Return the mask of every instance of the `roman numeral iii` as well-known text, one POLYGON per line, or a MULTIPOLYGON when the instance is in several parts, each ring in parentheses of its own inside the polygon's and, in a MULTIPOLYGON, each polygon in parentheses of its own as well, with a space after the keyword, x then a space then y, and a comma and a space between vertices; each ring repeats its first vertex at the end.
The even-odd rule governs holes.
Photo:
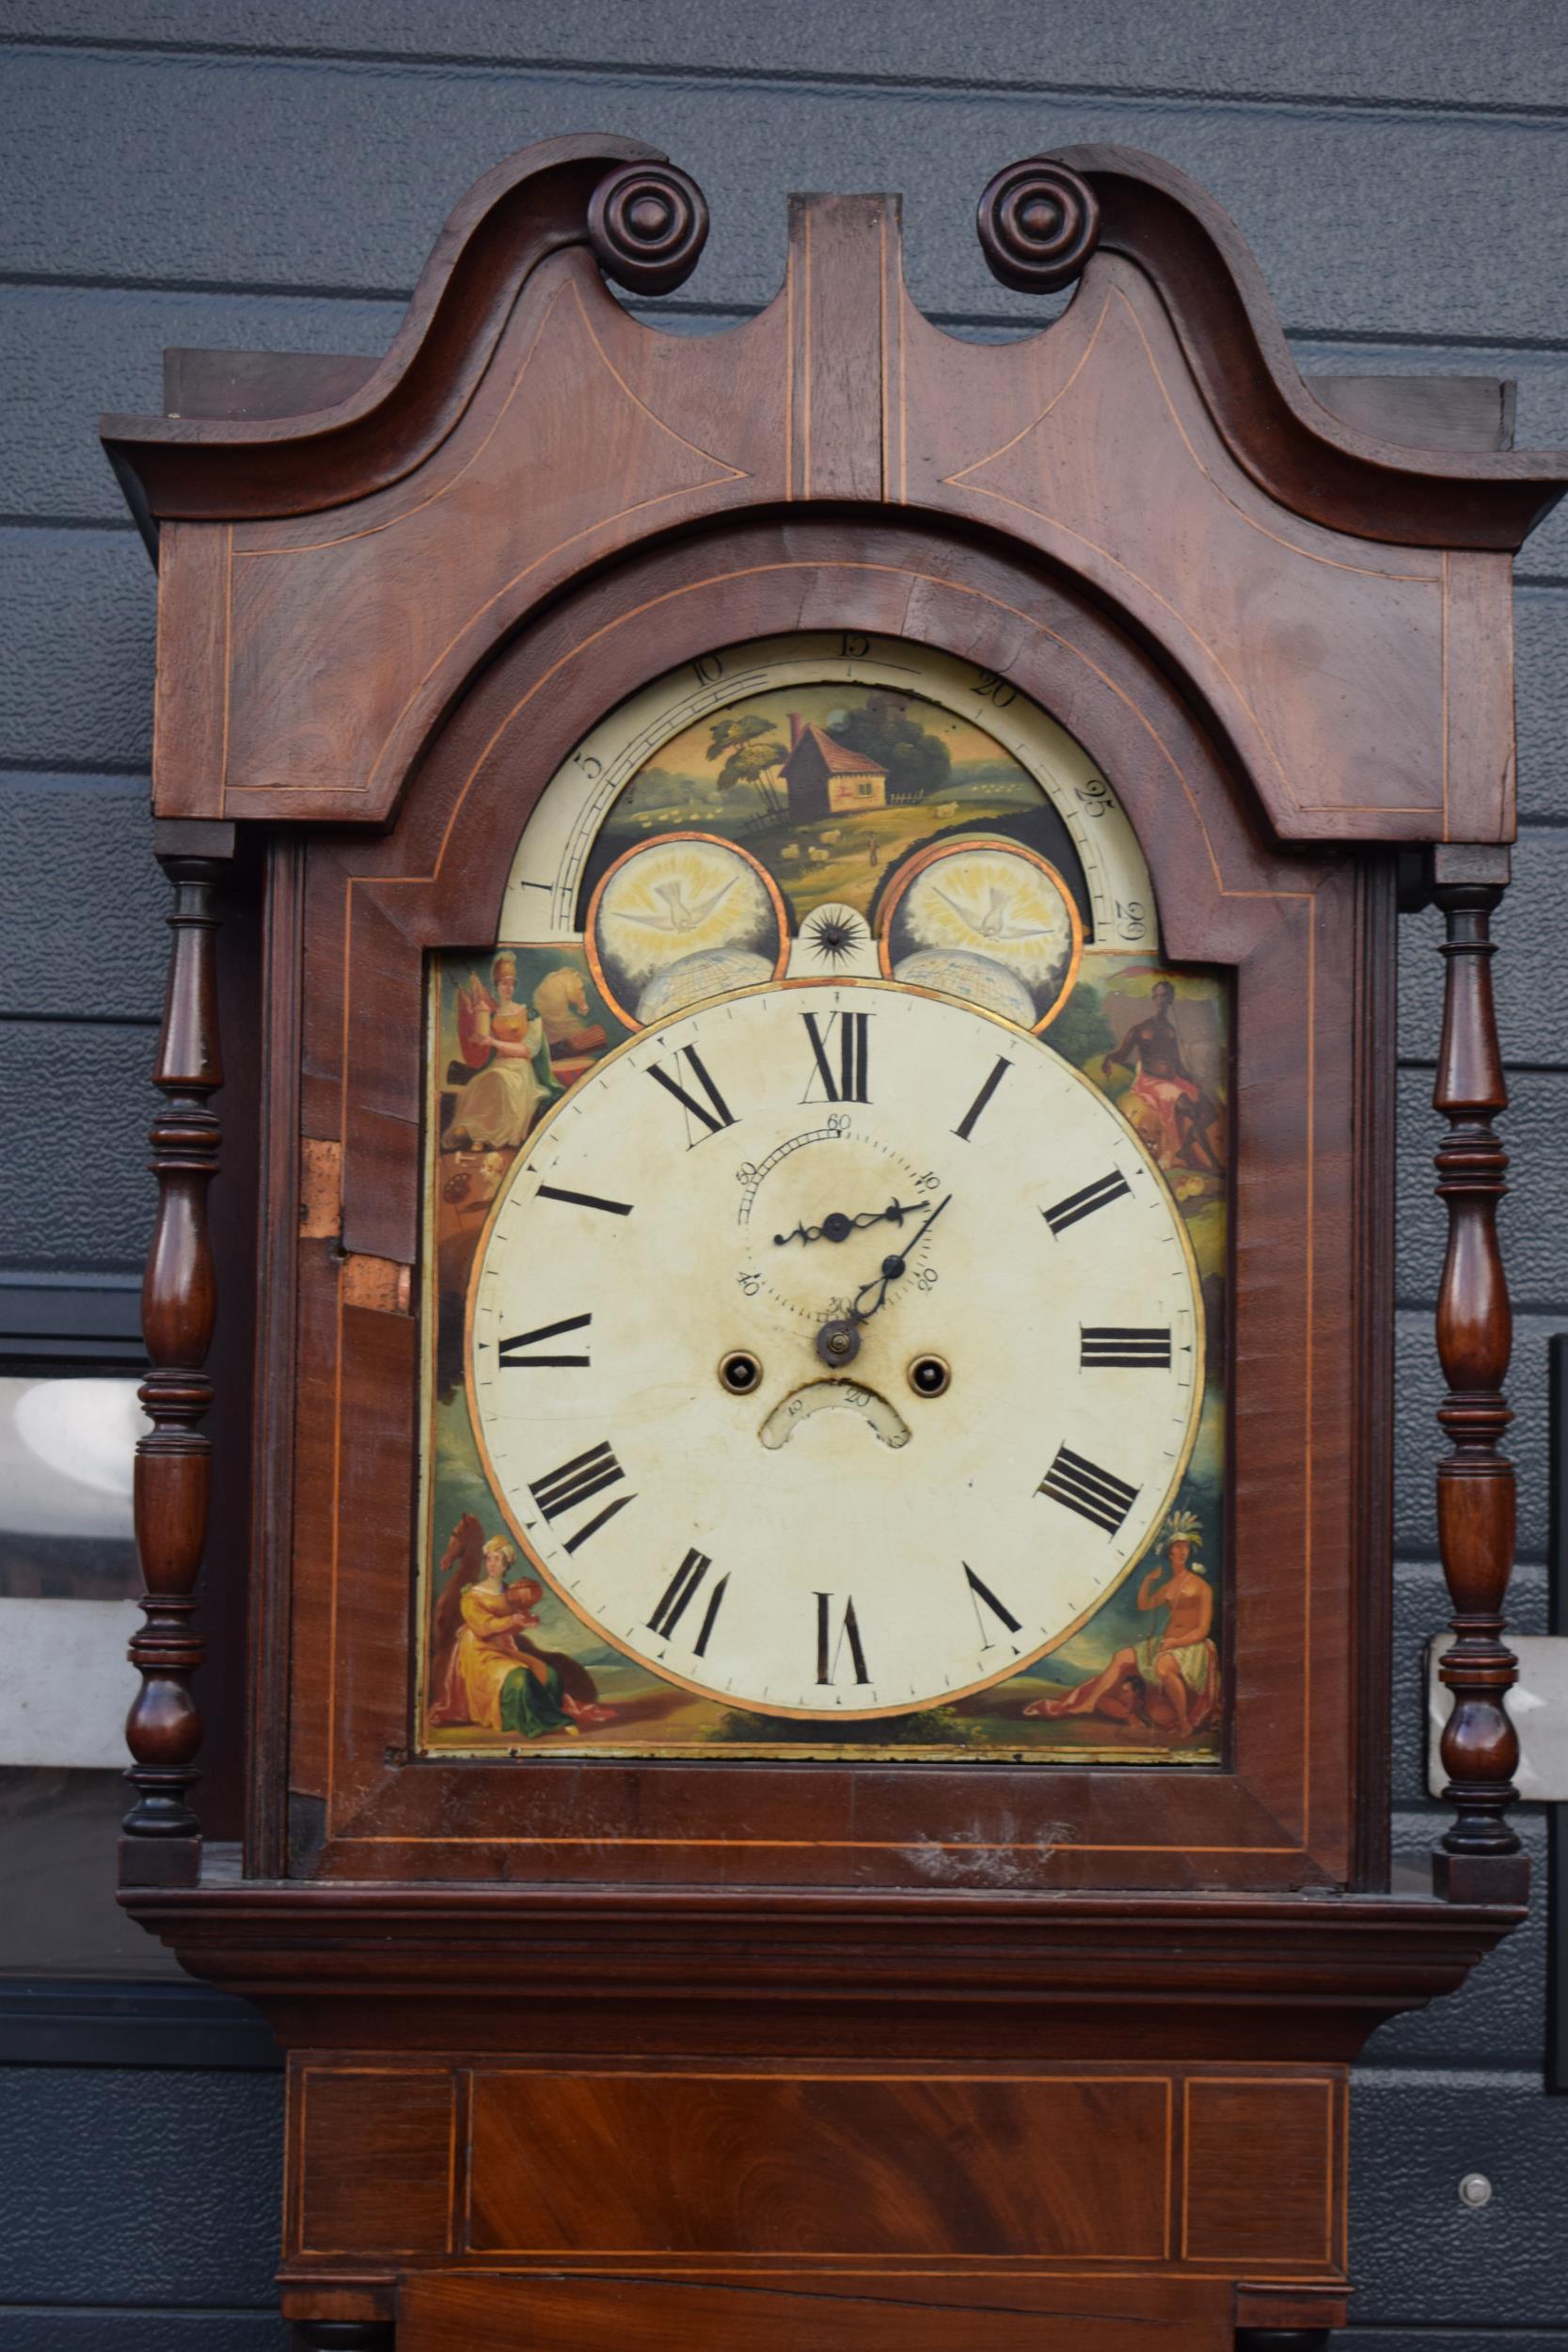
MULTIPOLYGON (((539 1480, 531 1483, 530 1489, 546 1519, 552 1521, 623 1481, 626 1475, 608 1442, 603 1442, 574 1457, 539 1480)), ((574 1552, 636 1496, 627 1493, 610 1502, 565 1541, 564 1549, 574 1552)))
POLYGON ((815 1597, 816 1604, 816 1683, 827 1687, 834 1683, 845 1648, 848 1648, 856 1684, 869 1685, 870 1677, 852 1597, 847 1599, 835 1632, 832 1609, 833 1595, 818 1591, 815 1597))
MULTIPOLYGON (((830 1013, 824 1029, 814 1013, 801 1014, 826 1100, 867 1103, 869 1015, 863 1012, 830 1013)), ((810 1100, 813 1082, 809 1080, 804 1100, 810 1100)))
POLYGON ((1173 1356, 1170 1327, 1081 1327, 1081 1369, 1110 1367, 1132 1368, 1144 1366, 1169 1369, 1173 1356))
POLYGON ((497 1342, 499 1366, 502 1369, 587 1367, 591 1360, 587 1353, 535 1353, 542 1343, 572 1331, 586 1330, 593 1321, 589 1312, 556 1321, 531 1332, 505 1337, 497 1342))
POLYGON ((648 1074, 682 1105, 686 1120, 689 1149, 735 1122, 733 1115, 695 1048, 689 1046, 679 1049, 675 1057, 677 1070, 683 1060, 706 1101, 700 1101, 681 1081, 656 1062, 648 1067, 648 1074), (698 1131, 692 1132, 695 1120, 698 1131))
MULTIPOLYGON (((709 1557, 689 1548, 647 1622, 653 1632, 669 1639, 713 1565, 709 1557)), ((697 1657, 704 1657, 730 1580, 727 1573, 719 1580, 710 1592, 692 1651, 697 1657)))
POLYGON ((1068 1228, 1130 1193, 1130 1187, 1120 1172, 1114 1170, 1041 1212, 1053 1233, 1058 1235, 1068 1228))
POLYGON ((1036 1491, 1046 1494, 1114 1536, 1119 1531, 1140 1490, 1063 1445, 1036 1491))

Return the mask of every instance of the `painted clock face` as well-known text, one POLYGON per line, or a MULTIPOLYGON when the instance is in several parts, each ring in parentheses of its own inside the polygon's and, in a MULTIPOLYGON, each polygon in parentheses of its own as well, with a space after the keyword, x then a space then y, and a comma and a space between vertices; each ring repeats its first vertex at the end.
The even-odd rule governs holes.
POLYGON ((848 979, 745 987, 644 1029, 601 1057, 543 1119, 514 1159, 477 1248, 467 1295, 467 1395, 482 1464, 515 1535, 565 1604, 610 1645, 669 1680, 735 1707, 812 1717, 896 1715, 994 1683, 1067 1638, 1124 1578, 1164 1521, 1190 1455, 1203 1393, 1202 1305, 1186 1223, 1154 1158, 1103 1090, 1023 1026, 906 983, 848 979))

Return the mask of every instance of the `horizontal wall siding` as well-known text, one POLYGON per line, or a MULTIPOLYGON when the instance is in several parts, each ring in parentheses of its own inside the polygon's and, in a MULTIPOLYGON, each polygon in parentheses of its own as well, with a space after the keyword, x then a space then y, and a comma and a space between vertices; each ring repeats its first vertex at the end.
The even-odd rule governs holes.
MULTIPOLYGON (((152 1196, 142 1166, 166 931, 146 806, 153 653, 153 580, 94 436, 99 410, 157 407, 164 344, 382 352, 442 216, 475 175, 530 138, 590 128, 645 137, 696 174, 714 209, 709 252, 674 304, 637 306, 677 333, 720 331, 771 297, 781 276, 789 188, 904 188, 911 290, 953 330, 994 338, 1027 331, 1039 315, 985 274, 972 229, 977 192, 1003 163, 1060 144, 1113 139, 1155 151, 1196 174, 1233 212, 1257 253, 1307 373, 1465 373, 1517 380, 1520 444, 1568 439, 1568 72, 1560 0, 1515 0, 1503 14, 1454 0, 1172 8, 1166 0, 991 0, 978 12, 897 0, 764 6, 760 0, 10 0, 0 47, 8 136, 0 147, 0 364, 10 396, 0 485, 0 1268, 125 1269, 142 1250, 152 1196)), ((279 2087, 269 2077, 30 2069, 0 2076, 0 2352, 282 2352, 273 2297, 279 2087), (174 2172, 188 2185, 177 2212, 153 2188, 174 2172)), ((1539 1915, 1452 2001, 1389 2027, 1374 2044, 1355 2108, 1352 2256, 1360 2292, 1341 2352, 1562 2352, 1568 2334, 1560 2245, 1568 2106, 1540 2094, 1544 1934, 1539 1915), (1456 2181, 1478 2169, 1497 2184, 1484 2212, 1460 2206, 1456 2181)), ((1503 1228, 1521 1307, 1512 1391, 1521 1474, 1519 1623, 1544 1623, 1546 1338, 1568 1318, 1568 977, 1560 913, 1568 882, 1568 514, 1559 512, 1526 550, 1516 613, 1522 834, 1495 977, 1514 1094, 1505 1133, 1515 1166, 1503 1228)), ((1440 974, 1432 916, 1408 921, 1402 950, 1395 1721, 1396 1851, 1419 1865, 1443 1817, 1426 1799, 1421 1647, 1446 1613, 1434 1538, 1432 1306, 1444 1242, 1430 1165, 1440 974)), ((1530 1851, 1544 1868, 1544 1820, 1526 1815, 1530 1851)))
POLYGON ((1112 140, 1157 151, 1194 173, 1245 224, 1287 325, 1298 331, 1535 342, 1560 331, 1567 277, 1558 224, 1568 211, 1568 146, 1552 113, 1487 115, 1059 95, 1051 89, 972 88, 952 104, 939 91, 803 81, 792 87, 731 75, 409 65, 17 46, 8 64, 8 276, 77 283, 270 288, 372 294, 404 289, 428 250, 434 220, 499 156, 572 123, 646 138, 675 155, 704 184, 719 226, 689 291, 694 300, 757 305, 777 288, 784 261, 783 193, 796 185, 905 190, 911 291, 934 312, 998 316, 1013 299, 986 274, 972 230, 975 196, 995 170, 1019 155, 1067 142, 1112 140), (1455 239, 1450 217, 1462 194, 1468 235, 1455 239), (1485 267, 1481 255, 1507 254, 1507 269, 1485 267))
POLYGON ((955 91, 977 87, 1181 90, 1204 99, 1247 92, 1356 101, 1394 94, 1402 106, 1448 103, 1468 113, 1485 105, 1534 108, 1563 93, 1561 73, 1545 71, 1560 23, 1552 0, 1511 0, 1506 40, 1481 13, 1449 0, 1386 0, 1346 34, 1347 19, 1332 0, 1307 0, 1289 9, 1259 9, 1252 0, 1210 0, 1200 14, 1171 8, 1167 0, 1122 0, 1093 11, 1028 0, 988 0, 984 19, 901 0, 863 0, 850 12, 812 1, 784 12, 767 1, 599 0, 590 12, 569 0, 445 0, 437 12, 414 0, 12 0, 14 30, 71 44, 106 40, 163 49, 516 67, 570 61, 595 69, 679 67, 719 79, 742 67, 794 82, 810 73, 872 86, 911 81, 955 91))

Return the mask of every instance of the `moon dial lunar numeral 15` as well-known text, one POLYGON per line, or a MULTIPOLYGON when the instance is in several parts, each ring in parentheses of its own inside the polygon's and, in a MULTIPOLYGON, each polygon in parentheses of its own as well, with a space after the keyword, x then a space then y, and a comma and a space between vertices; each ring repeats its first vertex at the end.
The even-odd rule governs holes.
POLYGON ((1181 1216, 1130 1126, 1095 1086, 1045 1045, 971 1008, 880 981, 768 985, 707 1004, 610 1053, 543 1122, 515 1164, 480 1247, 470 1295, 467 1375, 475 1435, 515 1534, 559 1595, 608 1642, 670 1681, 739 1709, 842 1721, 931 1707, 1013 1674, 1067 1637, 1130 1570, 1162 1523, 1194 1442, 1203 1382, 1201 1303, 1181 1216))

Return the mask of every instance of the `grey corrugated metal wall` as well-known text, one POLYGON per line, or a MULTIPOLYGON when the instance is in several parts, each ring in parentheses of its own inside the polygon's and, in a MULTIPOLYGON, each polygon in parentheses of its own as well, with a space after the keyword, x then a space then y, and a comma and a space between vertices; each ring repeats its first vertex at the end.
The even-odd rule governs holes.
MULTIPOLYGON (((1233 212, 1256 251, 1307 370, 1452 371, 1516 377, 1522 443, 1568 439, 1568 27, 1560 0, 1382 0, 1382 6, 1111 0, 1089 11, 1053 0, 866 1, 560 1, 10 0, 0 12, 0 307, 8 412, 0 456, 0 1265, 130 1269, 149 1222, 143 1143, 165 933, 145 813, 154 583, 92 434, 99 407, 155 408, 166 342, 381 352, 443 214, 474 176, 525 140, 570 129, 627 131, 663 147, 700 179, 714 208, 711 249, 669 319, 696 332, 761 305, 780 278, 786 190, 903 188, 914 296, 959 331, 1003 331, 1028 311, 985 275, 971 230, 976 193, 1003 162, 1071 140, 1117 139, 1192 170, 1233 212)), ((268 2075, 30 2070, 0 2074, 0 2352, 272 2352, 278 2085, 268 2075)), ((1568 2345, 1563 2246, 1568 2108, 1540 2091, 1544 1950, 1538 1918, 1450 2004, 1385 2033, 1371 2050, 1355 2107, 1353 2232, 1358 2324, 1343 2341, 1398 2351, 1568 2345), (1455 2184, 1469 2169, 1497 2184, 1484 2212, 1462 2209, 1455 2184)), ((1513 1396, 1523 1487, 1516 1621, 1543 1622, 1544 1339, 1568 1313, 1568 978, 1553 916, 1568 874, 1568 520, 1556 520, 1526 554, 1517 612, 1522 839, 1497 978, 1515 1090, 1506 1130, 1518 1190, 1505 1231, 1520 1309, 1513 1396)), ((1398 1843, 1424 1848, 1418 1646, 1442 1615, 1433 1538, 1430 1304, 1442 1245, 1428 1166, 1436 993, 1430 925, 1410 924, 1403 967, 1400 1299, 1398 1843)))

